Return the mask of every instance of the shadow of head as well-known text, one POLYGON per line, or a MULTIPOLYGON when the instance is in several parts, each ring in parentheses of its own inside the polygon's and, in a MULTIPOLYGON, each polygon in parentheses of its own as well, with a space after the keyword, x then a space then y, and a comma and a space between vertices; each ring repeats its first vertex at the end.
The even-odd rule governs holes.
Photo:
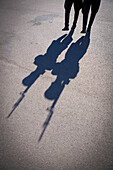
POLYGON ((40 65, 40 64, 44 57, 43 55, 37 55, 39 56, 35 57, 33 64, 37 65, 36 66, 40 65))

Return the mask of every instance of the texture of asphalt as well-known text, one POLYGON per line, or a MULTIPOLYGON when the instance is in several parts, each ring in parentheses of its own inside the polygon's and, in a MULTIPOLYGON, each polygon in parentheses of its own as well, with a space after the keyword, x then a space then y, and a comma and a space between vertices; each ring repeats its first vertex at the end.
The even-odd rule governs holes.
MULTIPOLYGON (((101 5, 93 26, 90 37, 80 34, 82 26, 82 13, 80 12, 76 30, 72 36, 64 35, 65 33, 61 31, 64 25, 64 0, 0 0, 0 89, 0 170, 113 170, 113 92, 113 59, 113 5, 113 0, 102 0, 101 5)), ((71 26, 74 12, 72 8, 70 19, 70 26, 71 26)))

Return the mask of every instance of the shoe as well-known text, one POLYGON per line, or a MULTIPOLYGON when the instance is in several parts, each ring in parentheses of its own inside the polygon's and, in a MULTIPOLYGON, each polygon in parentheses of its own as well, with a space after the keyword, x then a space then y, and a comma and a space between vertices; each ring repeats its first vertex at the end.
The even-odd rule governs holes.
POLYGON ((82 30, 81 33, 86 33, 86 30, 82 30))
POLYGON ((69 29, 70 28, 65 26, 62 30, 63 31, 68 31, 69 29))

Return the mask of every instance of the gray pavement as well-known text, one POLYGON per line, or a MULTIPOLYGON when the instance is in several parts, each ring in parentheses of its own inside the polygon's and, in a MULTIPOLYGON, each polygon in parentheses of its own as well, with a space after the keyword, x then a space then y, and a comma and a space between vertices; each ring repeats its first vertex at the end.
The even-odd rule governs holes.
MULTIPOLYGON (((61 30, 64 24, 64 11, 63 7, 64 1, 58 0, 0 0, 0 77, 0 170, 113 170, 113 92, 113 86, 112 82, 113 78, 113 27, 113 0, 102 0, 101 6, 94 23, 89 40, 88 36, 84 37, 80 33, 82 26, 82 16, 81 11, 76 29, 72 37, 66 36, 61 30), (64 35, 65 37, 61 42, 57 39, 64 35)), ((73 16, 73 11, 72 9, 70 25, 72 24, 73 16)))

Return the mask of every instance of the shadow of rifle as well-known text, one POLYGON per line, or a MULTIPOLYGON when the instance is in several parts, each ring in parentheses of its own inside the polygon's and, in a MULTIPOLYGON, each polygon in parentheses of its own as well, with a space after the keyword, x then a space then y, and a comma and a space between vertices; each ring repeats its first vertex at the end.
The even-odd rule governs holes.
POLYGON ((49 113, 44 123, 43 124, 43 129, 41 134, 38 140, 38 142, 40 142, 42 138, 47 127, 48 126, 54 112, 54 108, 63 90, 65 86, 65 82, 64 81, 61 87, 60 91, 57 97, 54 101, 51 107, 46 109, 48 110, 46 111, 49 111, 49 113))
POLYGON ((21 95, 17 102, 15 103, 12 109, 12 110, 7 117, 8 118, 9 118, 18 106, 25 96, 25 94, 28 90, 30 87, 27 87, 24 92, 20 92, 20 96, 21 95))

